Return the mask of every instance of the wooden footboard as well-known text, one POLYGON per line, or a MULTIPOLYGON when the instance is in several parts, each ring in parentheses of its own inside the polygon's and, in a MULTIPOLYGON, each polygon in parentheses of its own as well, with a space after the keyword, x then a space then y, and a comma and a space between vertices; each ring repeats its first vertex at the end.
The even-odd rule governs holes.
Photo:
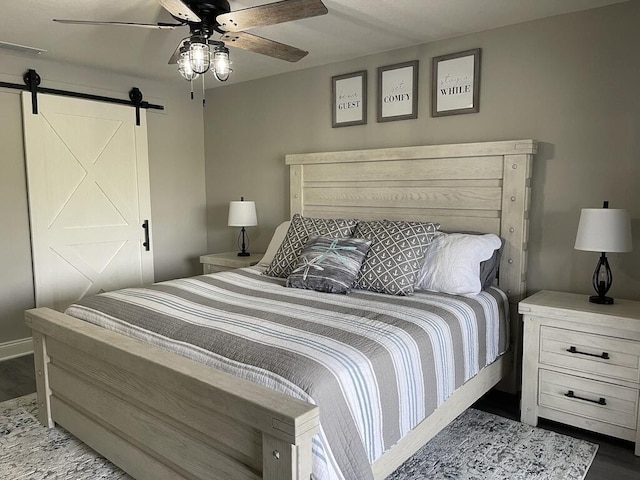
POLYGON ((318 429, 318 407, 158 348, 45 308, 26 311, 26 320, 33 332, 38 394, 39 420, 45 426, 61 425, 138 480, 151 479, 289 480, 309 480, 311 472, 311 439, 318 429))
MULTIPOLYGON (((26 311, 26 321, 33 331, 39 419, 42 424, 49 427, 59 424, 138 480, 154 479, 287 480, 308 480, 312 471, 311 438, 318 431, 319 413, 318 407, 131 338, 82 321, 47 308, 26 311)), ((373 464, 374 479, 382 480, 506 375, 512 364, 511 354, 507 354, 488 366, 458 390, 439 408, 373 464)))

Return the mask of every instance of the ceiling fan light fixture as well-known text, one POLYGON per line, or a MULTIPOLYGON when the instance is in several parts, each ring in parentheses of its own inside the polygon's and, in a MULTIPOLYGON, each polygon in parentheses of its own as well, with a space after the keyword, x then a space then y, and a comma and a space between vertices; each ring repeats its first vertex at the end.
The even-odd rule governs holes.
POLYGON ((212 70, 214 75, 217 80, 223 82, 227 81, 232 70, 230 67, 231 63, 232 63, 229 58, 229 50, 223 45, 217 45, 214 50, 213 66, 212 70))
POLYGON ((211 61, 210 49, 206 38, 202 37, 192 37, 190 43, 188 55, 191 68, 196 74, 204 74, 209 70, 211 61))
MULTIPOLYGON (((291 62, 296 62, 305 57, 309 52, 246 32, 249 29, 268 26, 327 14, 328 10, 321 0, 280 0, 231 12, 228 0, 156 0, 174 18, 177 23, 158 22, 154 23, 57 19, 52 20, 61 24, 122 26, 157 29, 174 29, 178 27, 189 27, 189 36, 182 40, 169 59, 169 64, 178 64, 178 71, 183 78, 192 83, 196 78, 210 70, 218 81, 225 82, 233 71, 230 67, 229 51, 225 44, 238 48, 291 62), (216 32, 222 34, 219 40, 210 40, 216 32)), ((5 47, 24 47, 5 43, 5 47)))
MULTIPOLYGON (((159 29, 174 29, 180 27, 188 27, 190 35, 182 40, 169 59, 169 64, 178 64, 178 70, 181 76, 191 82, 211 69, 217 81, 226 82, 233 71, 230 67, 229 52, 225 44, 238 48, 291 62, 296 62, 305 57, 309 52, 246 32, 249 29, 268 26, 327 14, 328 10, 321 0, 282 0, 233 11, 231 11, 228 0, 156 0, 174 19, 174 23, 159 22, 151 23, 58 19, 54 19, 56 23, 83 25, 104 25, 159 29), (222 34, 220 41, 210 40, 216 32, 222 34)), ((4 43, 5 48, 25 48, 18 45, 4 43)))
POLYGON ((188 46, 183 46, 181 50, 180 58, 177 60, 178 70, 181 75, 184 79, 188 81, 192 81, 196 79, 199 75, 193 71, 189 57, 189 53, 188 46))

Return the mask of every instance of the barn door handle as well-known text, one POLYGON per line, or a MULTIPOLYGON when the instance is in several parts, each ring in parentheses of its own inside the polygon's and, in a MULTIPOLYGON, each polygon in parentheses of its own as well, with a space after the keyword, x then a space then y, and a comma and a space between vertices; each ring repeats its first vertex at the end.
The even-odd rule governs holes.
POLYGON ((143 243, 143 247, 144 245, 146 251, 150 251, 150 247, 149 228, 149 222, 148 220, 144 220, 142 227, 144 229, 145 233, 145 240, 143 243))

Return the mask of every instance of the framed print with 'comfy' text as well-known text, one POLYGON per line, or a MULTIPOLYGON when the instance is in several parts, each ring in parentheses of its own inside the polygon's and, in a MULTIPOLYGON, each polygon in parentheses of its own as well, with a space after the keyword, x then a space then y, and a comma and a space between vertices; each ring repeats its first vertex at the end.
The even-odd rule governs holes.
POLYGON ((382 122, 417 118, 418 100, 418 60, 406 62, 378 68, 378 98, 377 121, 382 122))

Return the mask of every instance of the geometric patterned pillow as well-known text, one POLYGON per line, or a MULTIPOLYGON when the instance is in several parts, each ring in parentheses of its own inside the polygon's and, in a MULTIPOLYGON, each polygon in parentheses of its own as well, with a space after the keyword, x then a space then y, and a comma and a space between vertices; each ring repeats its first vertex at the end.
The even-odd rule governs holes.
POLYGON ((381 221, 360 222, 353 237, 372 240, 372 244, 361 268, 354 288, 396 295, 411 295, 422 264, 425 252, 439 228, 440 224, 432 223, 381 220, 381 221))
POLYGON ((361 265, 371 244, 370 240, 351 238, 338 238, 317 236, 310 238, 303 250, 294 269, 287 279, 286 287, 309 289, 322 292, 348 294, 353 284, 357 278, 361 265))
POLYGON ((354 219, 322 219, 318 218, 304 217, 298 214, 294 214, 286 236, 275 255, 273 260, 264 273, 265 275, 274 277, 287 278, 294 268, 302 250, 306 244, 310 236, 345 237, 351 237, 359 220, 354 219))

